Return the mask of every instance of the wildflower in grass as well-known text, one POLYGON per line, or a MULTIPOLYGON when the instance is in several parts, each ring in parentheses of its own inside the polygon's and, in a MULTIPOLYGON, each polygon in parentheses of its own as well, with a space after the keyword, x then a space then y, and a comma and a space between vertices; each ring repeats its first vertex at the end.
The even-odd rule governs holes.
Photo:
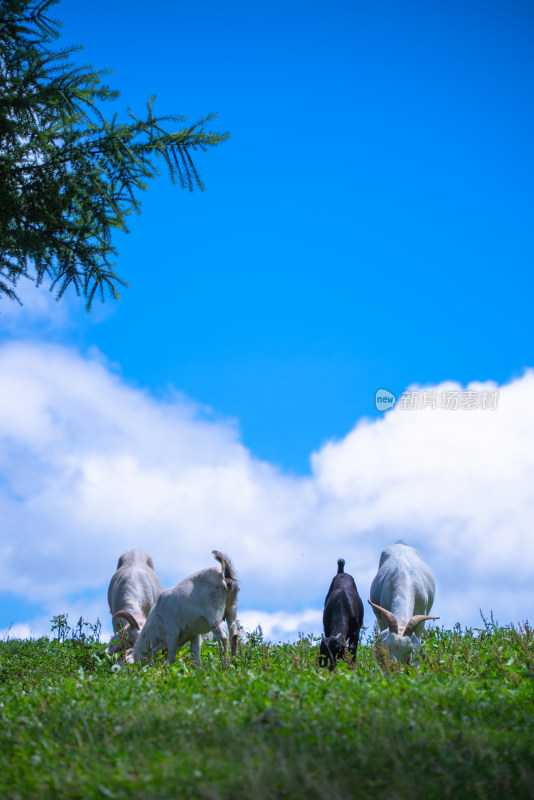
POLYGON ((111 672, 116 675, 118 674, 121 668, 119 664, 116 663, 111 666, 111 672))

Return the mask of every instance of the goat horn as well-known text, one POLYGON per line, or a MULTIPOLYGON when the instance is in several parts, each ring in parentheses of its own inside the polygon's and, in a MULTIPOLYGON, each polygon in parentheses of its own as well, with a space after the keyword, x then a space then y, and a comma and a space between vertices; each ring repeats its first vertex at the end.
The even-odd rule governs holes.
POLYGON ((381 607, 368 600, 368 603, 376 610, 382 614, 386 621, 388 625, 389 631, 393 633, 398 633, 398 622, 396 616, 392 612, 381 607))
POLYGON ((119 618, 123 618, 134 628, 139 630, 140 626, 138 622, 132 614, 129 611, 124 610, 114 613, 112 620, 115 621, 119 618))
POLYGON ((422 622, 430 619, 435 620, 440 618, 426 615, 413 615, 407 624, 403 634, 405 636, 411 636, 417 626, 422 622))

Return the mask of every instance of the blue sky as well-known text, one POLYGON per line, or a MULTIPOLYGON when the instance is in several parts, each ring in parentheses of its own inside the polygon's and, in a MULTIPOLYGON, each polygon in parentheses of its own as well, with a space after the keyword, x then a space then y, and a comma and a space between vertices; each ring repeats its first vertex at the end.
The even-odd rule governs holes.
MULTIPOLYGON (((108 81, 122 96, 109 112, 141 111, 150 95, 157 94, 156 112, 186 115, 189 121, 216 110, 215 130, 231 132, 231 140, 196 159, 207 191, 191 195, 171 185, 166 175, 152 182, 142 198, 142 215, 131 219, 129 236, 117 235, 117 272, 131 284, 118 303, 110 302, 88 314, 74 297, 42 308, 29 296, 23 311, 10 308, 0 321, 2 347, 21 346, 35 385, 38 353, 56 353, 57 384, 50 397, 61 398, 61 370, 71 357, 91 371, 97 362, 124 392, 135 392, 161 410, 179 402, 193 418, 228 436, 228 449, 278 477, 291 497, 290 486, 303 495, 317 479, 311 453, 322 463, 336 442, 339 455, 355 431, 385 429, 373 399, 382 386, 398 395, 409 386, 466 388, 472 381, 526 392, 525 371, 532 365, 533 152, 533 8, 527 2, 359 3, 182 4, 156 1, 149 9, 138 1, 82 4, 64 1, 54 9, 63 26, 61 45, 81 44, 79 61, 114 70, 108 81)), ((388 527, 388 505, 361 536, 372 536, 361 570, 368 584, 382 548, 403 534, 430 563, 437 545, 393 515, 388 527)), ((31 569, 15 559, 5 578, 3 625, 28 622, 40 601, 26 607, 31 569)), ((327 548, 327 562, 314 590, 289 602, 291 613, 319 608, 350 525, 327 548)), ((503 453, 530 474, 528 415, 518 438, 525 450, 503 444, 503 453)), ((283 602, 258 594, 253 600, 242 591, 242 607, 283 613, 283 602)), ((280 540, 302 545, 304 513, 298 526, 280 522, 280 540)), ((98 597, 104 577, 88 580, 77 594, 98 597)), ((117 534, 116 547, 140 546, 152 550, 141 529, 135 543, 117 534)), ((31 492, 12 519, 29 526, 31 492)), ((488 486, 502 486, 505 455, 488 478, 488 486)), ((443 578, 452 581, 454 558, 441 552, 443 578)), ((497 518, 518 498, 503 492, 497 518)), ((467 437, 464 419, 446 435, 467 437)), ((53 601, 75 602, 71 585, 53 601)), ((504 604, 503 613, 518 621, 521 609, 504 604)), ((454 517, 462 500, 452 491, 450 515, 454 517)), ((23 446, 19 440, 14 446, 24 476, 23 446)), ((533 498, 527 487, 520 502, 530 509, 533 498)), ((52 520, 60 494, 46 506, 52 520)), ((67 431, 74 422, 56 410, 67 431)), ((252 557, 244 582, 256 575, 252 557)), ((206 536, 205 553, 219 544, 206 536)), ((464 617, 472 625, 478 607, 464 617)), ((62 453, 74 453, 73 438, 62 453)))
POLYGON ((187 9, 173 2, 155 3, 149 20, 143 3, 63 4, 55 8, 63 26, 63 42, 83 45, 82 58, 95 66, 115 70, 109 82, 122 93, 116 110, 141 110, 150 95, 157 94, 157 109, 195 120, 207 112, 218 111, 217 130, 230 131, 233 139, 197 160, 208 190, 193 197, 172 187, 164 174, 143 196, 142 216, 132 220, 130 236, 117 235, 118 271, 132 285, 117 308, 99 325, 80 314, 79 346, 97 345, 135 382, 161 392, 171 385, 239 422, 245 444, 258 454, 300 474, 308 470, 310 452, 332 436, 343 436, 359 417, 374 413, 374 391, 384 384, 397 393, 414 381, 509 379, 532 362, 531 312, 534 198, 532 191, 534 121, 532 36, 534 17, 531 4, 463 3, 341 3, 207 4, 187 9))

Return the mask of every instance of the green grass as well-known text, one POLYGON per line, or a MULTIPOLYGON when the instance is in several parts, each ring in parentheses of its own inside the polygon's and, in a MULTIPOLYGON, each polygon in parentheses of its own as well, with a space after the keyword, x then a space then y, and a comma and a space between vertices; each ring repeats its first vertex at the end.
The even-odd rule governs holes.
POLYGON ((215 642, 202 646, 203 669, 194 670, 187 650, 172 667, 158 656, 151 665, 124 667, 115 675, 94 630, 81 621, 73 631, 62 616, 54 624, 55 639, 0 641, 0 797, 12 800, 27 798, 233 798, 381 798, 388 799, 534 798, 534 633, 528 625, 500 627, 487 620, 482 631, 434 630, 425 634, 420 664, 404 666, 391 663, 384 652, 375 652, 372 642, 359 648, 356 669, 342 663, 333 673, 316 667, 317 644, 308 636, 289 646, 264 643, 260 630, 250 637, 230 666, 222 662, 215 642))

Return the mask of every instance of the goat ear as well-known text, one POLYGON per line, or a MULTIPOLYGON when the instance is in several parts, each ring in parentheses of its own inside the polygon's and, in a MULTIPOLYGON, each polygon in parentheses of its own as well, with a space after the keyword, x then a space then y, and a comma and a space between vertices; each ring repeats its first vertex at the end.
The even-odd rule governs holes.
POLYGON ((106 647, 105 653, 109 655, 112 655, 118 652, 122 649, 122 643, 119 639, 114 641, 112 640, 107 648, 106 647))
POLYGON ((323 632, 321 635, 321 642, 325 642, 326 640, 326 638, 323 632))

